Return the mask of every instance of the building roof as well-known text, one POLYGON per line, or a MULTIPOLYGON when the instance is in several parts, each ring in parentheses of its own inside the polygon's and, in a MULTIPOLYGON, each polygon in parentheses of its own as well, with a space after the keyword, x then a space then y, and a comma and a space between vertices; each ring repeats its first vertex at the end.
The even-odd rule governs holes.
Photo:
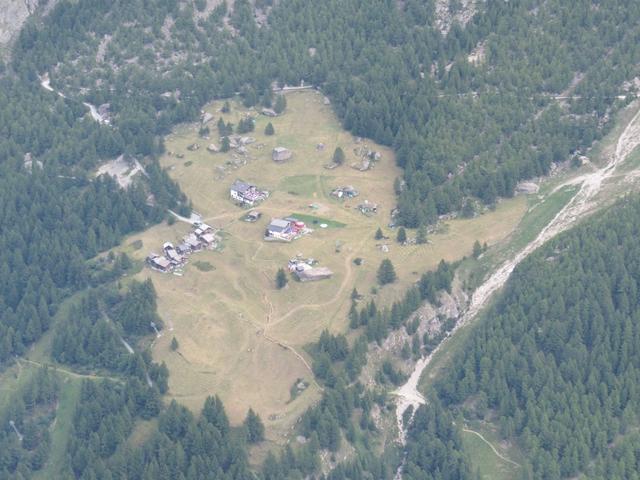
POLYGON ((318 267, 314 268, 296 270, 296 274, 301 281, 307 281, 318 280, 331 277, 333 273, 329 268, 325 267, 318 267))
POLYGON ((239 193, 244 193, 253 187, 251 185, 241 180, 237 180, 231 185, 230 189, 239 193))
POLYGON ((285 230, 290 226, 291 222, 286 220, 280 219, 273 219, 269 225, 268 226, 268 230, 274 232, 281 232, 285 230))
POLYGON ((170 265, 170 261, 165 257, 158 256, 151 259, 152 263, 164 269, 168 268, 170 265))
POLYGON ((207 233, 201 236, 202 241, 203 241, 209 244, 213 243, 215 241, 215 237, 214 235, 210 233, 207 233))

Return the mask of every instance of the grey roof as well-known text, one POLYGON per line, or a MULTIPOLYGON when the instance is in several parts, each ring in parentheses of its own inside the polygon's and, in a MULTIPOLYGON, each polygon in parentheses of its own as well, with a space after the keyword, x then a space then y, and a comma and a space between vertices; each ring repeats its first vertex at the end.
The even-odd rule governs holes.
POLYGON ((290 222, 285 220, 279 219, 273 219, 269 225, 267 230, 274 232, 281 232, 285 230, 290 224, 290 222))
POLYGON ((232 185, 230 188, 235 191, 240 192, 238 193, 243 193, 250 189, 251 185, 247 183, 240 180, 236 180, 232 185))

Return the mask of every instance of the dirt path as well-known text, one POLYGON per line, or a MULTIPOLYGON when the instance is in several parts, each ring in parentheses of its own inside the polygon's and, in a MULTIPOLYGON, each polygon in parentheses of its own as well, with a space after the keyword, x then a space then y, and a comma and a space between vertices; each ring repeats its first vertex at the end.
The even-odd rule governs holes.
POLYGON ((35 366, 49 368, 56 372, 60 372, 72 377, 82 379, 87 379, 98 380, 105 379, 118 382, 122 382, 122 380, 114 377, 91 374, 83 374, 62 368, 55 365, 40 362, 24 358, 21 358, 16 360, 20 366, 21 361, 35 366))
POLYGON ((399 440, 403 445, 406 440, 406 430, 409 425, 403 425, 402 416, 410 405, 415 409, 426 401, 418 390, 418 384, 423 371, 430 363, 433 357, 457 331, 461 326, 471 323, 496 292, 503 286, 516 266, 536 249, 555 236, 573 226, 580 219, 595 208, 594 199, 601 189, 604 181, 612 176, 615 170, 640 143, 640 126, 638 122, 640 111, 639 109, 622 132, 617 142, 615 152, 604 167, 582 176, 583 181, 578 192, 541 231, 538 236, 510 260, 506 262, 487 278, 483 284, 474 292, 469 306, 462 318, 430 355, 419 360, 407 382, 394 392, 397 397, 396 417, 399 430, 399 440))
POLYGON ((476 431, 467 428, 463 428, 462 431, 464 432, 473 434, 479 437, 482 441, 488 445, 497 457, 506 462, 518 467, 521 467, 521 465, 513 461, 508 458, 503 456, 483 435, 476 431))
POLYGON ((270 323, 269 326, 274 326, 286 320, 293 315, 304 309, 316 309, 329 306, 339 300, 342 293, 347 286, 351 284, 353 273, 352 261, 355 256, 361 249, 367 239, 366 236, 358 245, 345 259, 345 268, 346 274, 339 288, 333 296, 333 297, 325 302, 313 304, 302 304, 290 310, 284 315, 278 319, 270 323))

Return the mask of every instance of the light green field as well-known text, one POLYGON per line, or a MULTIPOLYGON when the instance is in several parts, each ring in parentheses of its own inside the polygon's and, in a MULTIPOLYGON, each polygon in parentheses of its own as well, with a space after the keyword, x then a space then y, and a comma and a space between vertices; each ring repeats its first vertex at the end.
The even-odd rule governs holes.
MULTIPOLYGON (((322 97, 311 92, 287 94, 287 113, 277 118, 256 117, 256 131, 249 134, 258 140, 248 147, 250 158, 245 166, 226 172, 223 179, 217 166, 224 165, 232 154, 206 152, 207 143, 219 143, 216 127, 220 102, 206 107, 216 118, 209 124, 212 140, 197 138, 198 124, 183 125, 165 139, 168 152, 161 160, 207 223, 228 233, 221 252, 205 251, 193 255, 182 277, 161 274, 144 269, 136 278, 152 278, 159 297, 159 312, 168 327, 152 349, 155 361, 165 361, 170 371, 170 397, 198 411, 207 395, 220 394, 234 425, 242 421, 249 407, 253 407, 266 423, 268 440, 282 445, 299 415, 320 396, 309 368, 310 361, 302 346, 317 339, 324 327, 336 332, 346 331, 351 289, 355 288, 370 298, 378 265, 384 257, 392 259, 400 280, 379 290, 373 297, 382 306, 402 295, 421 273, 435 267, 442 258, 452 261, 470 254, 475 239, 493 244, 510 235, 527 209, 523 196, 501 202, 495 211, 474 219, 450 221, 442 233, 430 236, 428 245, 399 246, 394 240, 396 232, 386 227, 395 204, 393 180, 402 173, 395 165, 393 151, 364 140, 370 149, 382 152, 382 158, 371 171, 361 172, 348 166, 356 160, 354 138, 342 129, 329 106, 322 105, 322 97), (275 290, 274 280, 277 269, 286 265, 288 259, 300 253, 316 259, 335 273, 332 279, 306 285, 292 280, 284 290, 275 290), (316 216, 330 228, 322 229, 305 216, 314 232, 291 243, 266 243, 261 237, 270 218, 294 214, 316 216), (271 195, 258 209, 264 216, 254 224, 239 221, 245 211, 228 199, 228 187, 237 177, 272 191, 271 195), (332 188, 352 184, 361 194, 356 198, 340 202, 328 196, 332 188), (277 145, 292 149, 293 160, 278 165, 271 161, 271 149, 277 145), (347 155, 346 164, 331 171, 324 168, 338 145, 347 155), (289 391, 297 377, 304 379, 312 385, 291 403, 289 391), (379 204, 378 214, 367 218, 354 208, 366 199, 379 204), (373 236, 379 226, 388 236, 389 253, 383 253, 373 236), (272 121, 277 135, 269 138, 262 133, 267 122, 272 121), (209 262, 214 268, 207 272, 194 267, 195 261, 209 262), (173 353, 168 346, 174 335, 181 346, 173 353), (186 146, 197 142, 202 147, 193 153, 186 146), (365 260, 360 267, 352 262, 357 256, 365 260), (325 143, 325 150, 317 151, 316 144, 325 143)), ((189 230, 190 226, 179 222, 171 226, 163 223, 124 241, 123 246, 141 239, 143 249, 124 248, 136 259, 142 259, 151 251, 159 251, 164 241, 176 241, 189 230)), ((236 104, 224 119, 237 124, 243 109, 236 104)))
POLYGON ((471 459, 472 468, 480 473, 481 480, 515 480, 522 469, 500 451, 499 447, 489 441, 484 433, 473 431, 463 431, 462 434, 463 447, 471 459), (493 447, 500 453, 501 457, 496 454, 493 447), (482 439, 478 434, 482 435, 482 439))

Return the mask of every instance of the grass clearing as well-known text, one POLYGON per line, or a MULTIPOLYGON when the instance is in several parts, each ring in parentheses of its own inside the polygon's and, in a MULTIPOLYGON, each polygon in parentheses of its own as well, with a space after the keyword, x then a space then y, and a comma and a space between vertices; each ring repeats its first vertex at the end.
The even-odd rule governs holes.
POLYGON ((215 270, 215 268, 210 262, 197 260, 193 264, 196 268, 202 272, 209 272, 215 270))
POLYGON ((48 479, 55 478, 61 471, 66 459, 67 451, 67 444, 69 439, 74 412, 79 399, 82 380, 64 376, 63 385, 61 389, 55 422, 51 431, 51 449, 48 460, 44 467, 34 474, 34 479, 48 479))
POLYGON ((475 433, 467 431, 462 431, 462 437, 463 447, 469 456, 471 461, 472 468, 480 473, 480 478, 484 480, 512 480, 516 478, 521 469, 515 465, 504 460, 498 456, 496 454, 486 441, 475 433))
MULTIPOLYGON (((528 207, 523 196, 500 202, 495 210, 477 218, 450 221, 441 233, 430 235, 428 244, 401 246, 392 241, 376 241, 373 234, 380 227, 392 239, 396 232, 386 227, 396 202, 392 181, 401 174, 391 150, 364 139, 360 144, 340 126, 330 107, 322 104, 322 96, 310 91, 287 94, 287 113, 275 118, 256 116, 255 143, 248 145, 248 156, 235 158, 232 153, 212 153, 203 148, 189 152, 188 145, 218 143, 218 138, 204 139, 198 137, 199 124, 182 125, 164 140, 171 154, 159 160, 186 193, 206 223, 225 230, 224 251, 202 251, 193 255, 183 277, 144 270, 133 278, 151 278, 158 293, 158 311, 171 333, 163 335, 152 347, 155 361, 165 361, 170 371, 168 399, 174 399, 198 412, 207 395, 220 394, 235 426, 243 420, 249 406, 259 413, 265 423, 268 441, 283 445, 299 415, 320 397, 308 367, 310 359, 302 347, 317 339, 323 329, 345 332, 352 288, 383 305, 402 296, 423 272, 436 267, 441 258, 452 261, 470 254, 475 239, 493 245, 511 234, 528 207), (282 291, 275 288, 275 273, 297 254, 314 258, 334 272, 333 278, 312 284, 291 281, 282 291), (228 187, 237 177, 271 191, 270 198, 255 208, 264 215, 255 223, 240 221, 244 211, 229 200, 228 187), (314 232, 289 244, 263 242, 263 232, 270 219, 292 214, 314 228, 314 232), (399 280, 371 294, 379 264, 384 257, 393 260, 399 280), (362 172, 349 166, 358 160, 353 150, 362 145, 382 153, 382 158, 370 171, 362 172), (355 199, 339 201, 329 198, 330 189, 342 185, 353 185, 361 194, 355 199), (293 159, 280 165, 271 161, 271 150, 277 145, 292 149, 293 159), (337 145, 343 148, 347 158, 344 165, 330 171, 324 169, 337 145), (370 218, 363 215, 355 208, 365 200, 378 203, 378 213, 370 218), (290 387, 300 378, 311 385, 292 400, 290 387), (215 266, 215 271, 200 271, 195 262, 207 262, 215 266), (267 122, 272 122, 277 135, 266 136, 262 133, 267 122), (174 335, 180 344, 179 352, 170 351, 170 341, 174 335), (335 228, 315 228, 314 220, 335 228), (386 242, 390 250, 386 253, 379 247, 386 242), (354 258, 362 258, 361 266, 353 265, 354 258), (326 146, 320 151, 316 147, 320 142, 326 146)), ((165 241, 177 242, 191 227, 178 221, 173 226, 164 223, 132 237, 126 243, 141 240, 146 247, 138 251, 124 247, 133 258, 140 261, 151 251, 159 251, 165 241)), ((212 127, 220 116, 236 125, 243 114, 252 113, 233 101, 231 112, 221 115, 219 101, 205 108, 214 115, 212 127)))
POLYGON ((299 220, 303 222, 308 226, 316 228, 323 224, 327 226, 326 228, 342 228, 346 226, 346 224, 341 222, 336 221, 321 217, 311 215, 307 214, 293 213, 290 216, 299 220))

